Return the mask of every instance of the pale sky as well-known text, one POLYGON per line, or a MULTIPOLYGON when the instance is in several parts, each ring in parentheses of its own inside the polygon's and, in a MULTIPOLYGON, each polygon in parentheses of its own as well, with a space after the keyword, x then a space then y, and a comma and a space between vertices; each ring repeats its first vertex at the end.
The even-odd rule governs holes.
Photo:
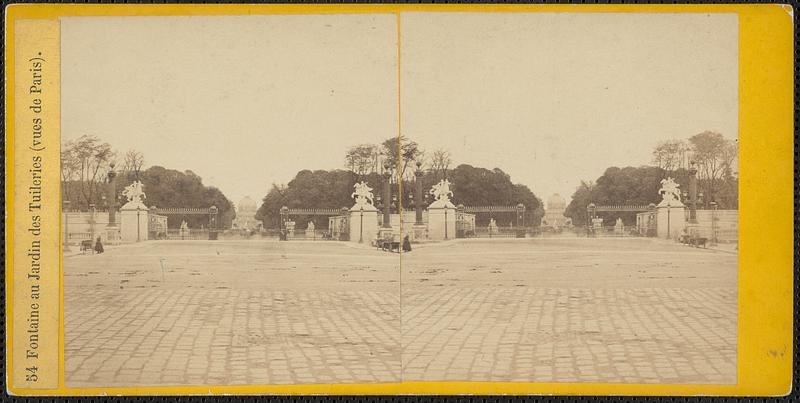
POLYGON ((382 141, 397 134, 397 34, 395 14, 364 15, 250 16, 214 17, 95 17, 62 19, 62 134, 65 139, 93 133, 111 144, 116 150, 140 149, 146 164, 196 172, 207 184, 218 186, 234 204, 247 195, 260 202, 273 182, 286 183, 300 170, 343 168, 345 149, 354 144, 382 141))
MULTIPOLYGON (((515 182, 526 184, 543 200, 556 191, 568 199, 581 179, 595 180, 606 167, 649 164, 651 147, 663 139, 684 138, 709 129, 735 139, 738 134, 738 26, 736 14, 402 13, 401 18, 401 131, 429 151, 444 147, 452 153, 454 162, 505 170, 515 182)), ((219 187, 234 203, 246 195, 260 200, 273 182, 286 183, 301 169, 342 169, 346 148, 359 143, 377 143, 397 134, 397 18, 394 14, 203 17, 101 17, 62 19, 62 135, 66 140, 85 134, 96 134, 121 152, 133 148, 143 152, 147 164, 196 172, 208 184, 219 187)))
POLYGON ((651 163, 651 149, 660 141, 673 138, 686 138, 706 130, 717 131, 732 139, 738 136, 738 23, 736 14, 712 14, 502 13, 491 14, 465 13, 436 14, 415 13, 402 18, 402 131, 432 149, 440 147, 451 150, 454 160, 480 166, 502 168, 513 180, 527 185, 543 200, 553 193, 561 193, 568 201, 581 179, 596 180, 608 166, 637 166, 651 163))

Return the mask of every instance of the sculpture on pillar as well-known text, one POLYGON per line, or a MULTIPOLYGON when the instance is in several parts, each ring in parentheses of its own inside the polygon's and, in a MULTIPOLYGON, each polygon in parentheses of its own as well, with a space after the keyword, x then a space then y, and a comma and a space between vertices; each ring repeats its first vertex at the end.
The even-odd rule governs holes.
POLYGON ((125 188, 121 193, 129 200, 123 207, 123 209, 134 209, 138 208, 147 209, 143 203, 143 199, 147 197, 146 196, 143 190, 143 184, 139 181, 135 181, 125 188))
POLYGON ((348 210, 343 208, 343 212, 349 213, 346 224, 349 228, 349 240, 360 243, 369 242, 376 237, 378 232, 377 209, 373 204, 373 197, 372 188, 369 187, 366 182, 362 182, 354 184, 354 192, 350 195, 355 198, 355 203, 353 207, 348 210))
POLYGON ((450 188, 451 183, 447 179, 443 179, 437 184, 432 187, 429 192, 435 198, 434 202, 430 204, 429 208, 440 208, 444 207, 455 208, 455 206, 451 203, 450 198, 453 194, 450 188))
POLYGON ((663 199, 658 205, 657 222, 657 236, 664 238, 675 238, 686 226, 684 211, 685 206, 680 200, 681 193, 678 185, 673 178, 669 177, 661 181, 662 186, 659 192, 663 199))
POLYGON ((662 200, 659 204, 659 206, 683 206, 683 204, 680 200, 680 193, 679 184, 676 183, 673 178, 669 177, 661 180, 660 182, 662 186, 658 193, 662 196, 662 200))
POLYGON ((450 239, 456 236, 456 226, 457 214, 455 205, 449 200, 453 193, 450 189, 451 184, 447 179, 443 179, 437 184, 432 187, 429 192, 435 199, 428 207, 428 235, 429 239, 442 240, 450 239))
POLYGON ((366 182, 362 181, 362 182, 354 184, 355 191, 350 196, 355 198, 355 204, 353 209, 359 209, 359 207, 366 207, 368 206, 374 209, 373 202, 373 197, 372 188, 370 188, 366 182))
POLYGON ((144 205, 143 200, 146 196, 143 190, 143 184, 137 180, 125 188, 122 193, 127 198, 128 202, 121 207, 121 223, 120 221, 121 236, 124 242, 143 241, 148 239, 149 225, 149 209, 144 205))

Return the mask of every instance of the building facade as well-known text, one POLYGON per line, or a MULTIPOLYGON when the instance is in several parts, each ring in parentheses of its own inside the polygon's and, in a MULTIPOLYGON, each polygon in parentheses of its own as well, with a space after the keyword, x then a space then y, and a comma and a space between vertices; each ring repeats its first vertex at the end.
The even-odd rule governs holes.
POLYGON ((567 204, 565 199, 557 193, 551 196, 547 199, 545 213, 542 218, 541 225, 543 227, 558 228, 562 228, 569 225, 572 221, 570 219, 564 216, 567 204))
POLYGON ((233 229, 253 230, 261 227, 262 223, 255 218, 258 207, 255 201, 247 195, 241 200, 240 200, 236 207, 236 216, 232 223, 233 229))

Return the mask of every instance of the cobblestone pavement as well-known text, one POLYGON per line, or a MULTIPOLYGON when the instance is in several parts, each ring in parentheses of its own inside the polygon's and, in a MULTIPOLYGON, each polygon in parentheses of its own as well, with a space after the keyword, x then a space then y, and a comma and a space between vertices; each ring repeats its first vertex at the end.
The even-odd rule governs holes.
POLYGON ((443 247, 420 248, 403 257, 403 380, 563 382, 678 383, 736 383, 736 325, 737 321, 736 256, 728 253, 694 249, 656 241, 578 240, 542 240, 522 242, 462 242, 443 247))
POLYGON ((69 256, 64 261, 66 383, 69 387, 164 385, 209 385, 426 381, 455 381, 735 383, 736 377, 737 254, 697 249, 654 240, 536 239, 532 240, 473 240, 421 245, 402 257, 403 272, 400 276, 398 255, 334 242, 166 241, 111 248, 106 254, 69 256))
POLYGON ((102 255, 65 258, 65 381, 69 387, 161 385, 204 385, 395 382, 400 380, 400 328, 397 256, 333 245, 257 243, 222 243, 212 244, 160 243, 114 249, 102 255), (309 249, 325 256, 323 260, 303 252, 309 249))

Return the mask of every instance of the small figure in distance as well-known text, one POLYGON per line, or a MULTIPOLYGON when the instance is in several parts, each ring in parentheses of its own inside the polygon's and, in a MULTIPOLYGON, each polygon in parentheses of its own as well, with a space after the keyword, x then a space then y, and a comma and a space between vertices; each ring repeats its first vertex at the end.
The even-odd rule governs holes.
POLYGON ((409 238, 409 235, 405 235, 403 239, 402 246, 403 251, 406 252, 410 252, 411 250, 411 246, 409 238))
POLYGON ((100 254, 104 252, 104 248, 101 241, 101 237, 98 237, 95 244, 94 249, 96 253, 100 254))

